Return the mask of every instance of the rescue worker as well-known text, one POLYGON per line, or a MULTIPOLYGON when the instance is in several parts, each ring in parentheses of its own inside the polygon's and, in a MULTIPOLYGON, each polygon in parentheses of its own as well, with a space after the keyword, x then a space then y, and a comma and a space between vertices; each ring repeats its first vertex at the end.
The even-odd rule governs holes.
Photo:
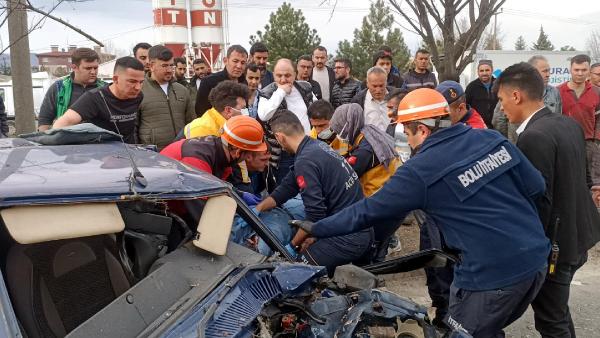
POLYGON ((366 197, 370 196, 380 189, 383 185, 393 174, 398 166, 398 156, 395 150, 394 138, 370 124, 365 124, 363 111, 359 104, 354 103, 342 105, 336 109, 330 122, 330 128, 336 134, 338 139, 349 145, 348 151, 345 156, 347 160, 359 177, 363 192, 366 197))
MULTIPOLYGON (((395 141, 391 136, 372 125, 364 124, 364 116, 362 108, 356 103, 344 104, 337 108, 330 122, 330 128, 344 144, 349 144, 348 152, 344 156, 357 174, 359 178, 364 195, 368 197, 378 191, 389 178, 393 175, 399 164, 398 155, 395 150, 395 141)), ((387 226, 381 225, 375 229, 374 233, 377 252, 374 261, 383 261, 387 254, 391 238, 402 222, 388 222, 387 226)))
POLYGON ((463 123, 477 129, 486 129, 487 127, 481 115, 473 108, 468 106, 466 102, 465 93, 461 85, 455 81, 447 80, 439 84, 435 89, 444 96, 449 106, 449 114, 452 124, 463 123))
MULTIPOLYGON (((294 163, 284 180, 269 197, 257 205, 256 209, 260 212, 274 208, 300 193, 304 204, 306 219, 315 222, 338 212, 363 198, 363 194, 358 181, 358 176, 347 162, 327 145, 305 135, 304 127, 296 115, 289 111, 283 109, 270 122, 273 133, 279 143, 285 150, 295 155, 294 163)), ((309 238, 303 230, 298 230, 291 242, 291 247, 300 248, 301 259, 310 264, 326 266, 329 272, 333 273, 335 267, 345 264, 367 262, 370 258, 373 235, 373 229, 368 228, 354 232, 349 231, 344 235, 315 241, 309 238)))
MULTIPOLYGON (((454 270, 452 263, 445 266, 433 268, 429 267, 424 268, 426 276, 426 282, 429 295, 432 301, 432 306, 436 308, 434 317, 432 324, 443 330, 447 330, 449 328, 442 322, 448 311, 450 289, 453 279, 454 270)), ((483 129, 487 128, 481 116, 473 109, 467 107, 464 94, 464 91, 459 83, 449 80, 441 83, 437 86, 436 90, 442 94, 446 100, 449 106, 449 114, 452 124, 463 123, 477 129, 483 129)), ((438 227, 430 216, 420 210, 414 212, 415 218, 419 225, 420 231, 420 250, 426 250, 434 248, 445 250, 445 243, 438 227)))
POLYGON ((347 152, 347 145, 339 140, 336 136, 335 132, 332 131, 330 127, 330 121, 333 115, 334 111, 332 104, 327 101, 321 99, 314 102, 308 107, 308 114, 310 122, 312 126, 310 137, 324 142, 328 144, 336 151, 341 154, 347 152))
MULTIPOLYGON (((212 106, 203 116, 195 119, 186 125, 179 134, 176 139, 202 137, 211 135, 219 136, 220 132, 227 120, 235 116, 244 115, 248 115, 247 102, 249 91, 247 86, 236 82, 227 80, 220 83, 212 89, 209 95, 209 100, 212 106)), ((229 180, 235 187, 242 190, 251 192, 251 179, 245 161, 242 161, 233 167, 233 173, 229 180)))
MULTIPOLYGON (((212 135, 180 140, 169 145, 162 150, 161 154, 187 164, 197 169, 208 173, 222 180, 226 180, 232 175, 232 166, 244 160, 250 156, 250 152, 266 152, 267 146, 263 139, 264 135, 261 124, 247 116, 235 116, 225 122, 222 133, 218 136, 212 135)), ((260 201, 260 197, 248 192, 244 192, 234 189, 247 204, 254 205, 260 201)))
POLYGON ((204 115, 195 119, 186 125, 178 136, 178 140, 184 137, 188 139, 198 137, 213 135, 217 136, 227 120, 234 116, 242 115, 248 115, 247 110, 247 100, 249 96, 248 86, 232 81, 223 81, 211 90, 208 98, 212 106, 204 115))
POLYGON ((504 336, 503 329, 521 316, 539 291, 545 276, 550 245, 536 211, 534 200, 544 193, 545 185, 543 177, 513 144, 496 132, 474 129, 461 123, 452 126, 448 116, 448 106, 444 97, 433 89, 423 88, 408 93, 399 105, 398 121, 404 124, 410 147, 418 149, 416 155, 399 168, 389 181, 375 194, 334 215, 313 223, 309 221, 297 221, 293 223, 320 240, 349 233, 394 220, 400 222, 410 210, 420 209, 427 213, 439 227, 449 249, 458 254, 450 295, 449 312, 444 321, 452 328, 465 330, 475 338, 504 336))

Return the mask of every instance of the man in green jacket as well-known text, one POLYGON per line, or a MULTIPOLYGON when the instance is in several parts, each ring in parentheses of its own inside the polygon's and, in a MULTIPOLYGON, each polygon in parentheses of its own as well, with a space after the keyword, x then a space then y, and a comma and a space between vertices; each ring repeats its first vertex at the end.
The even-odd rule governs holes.
POLYGON ((178 133, 185 125, 193 120, 196 116, 193 103, 187 88, 179 83, 172 81, 174 72, 173 53, 167 48, 161 45, 156 45, 149 49, 149 63, 150 71, 147 75, 142 88, 143 98, 138 114, 138 141, 144 144, 155 144, 160 150, 173 141, 178 133))
POLYGON ((71 67, 72 71, 70 75, 56 81, 47 91, 41 106, 38 118, 38 131, 44 131, 50 128, 55 120, 62 116, 67 110, 74 103, 86 92, 95 88, 104 86, 105 82, 97 78, 99 63, 99 56, 97 52, 89 48, 76 48, 71 55, 71 67))

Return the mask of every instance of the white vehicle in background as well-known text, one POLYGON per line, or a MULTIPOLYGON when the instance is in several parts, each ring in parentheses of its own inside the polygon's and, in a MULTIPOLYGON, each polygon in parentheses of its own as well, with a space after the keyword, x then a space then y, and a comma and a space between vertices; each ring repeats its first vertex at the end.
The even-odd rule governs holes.
MULTIPOLYGON (((32 74, 33 95, 34 105, 34 111, 37 116, 46 92, 55 80, 46 72, 37 72, 32 74)), ((9 76, 0 76, 0 95, 3 99, 6 111, 9 119, 14 119, 15 111, 14 107, 12 78, 9 76)))
POLYGON ((570 61, 573 56, 580 54, 590 54, 586 51, 550 51, 532 50, 514 51, 492 50, 481 50, 476 52, 474 62, 469 65, 461 75, 460 79, 461 84, 466 88, 469 82, 477 78, 477 65, 480 60, 492 60, 494 72, 501 71, 516 63, 523 62, 527 62, 532 56, 541 55, 547 58, 550 65, 550 74, 549 85, 556 86, 571 79, 570 78, 570 61))

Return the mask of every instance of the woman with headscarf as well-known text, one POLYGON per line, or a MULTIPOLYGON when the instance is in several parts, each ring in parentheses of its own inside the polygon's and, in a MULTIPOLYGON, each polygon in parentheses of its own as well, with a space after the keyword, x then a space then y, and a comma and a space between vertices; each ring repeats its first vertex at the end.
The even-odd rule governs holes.
POLYGON ((346 158, 348 162, 359 176, 364 195, 368 197, 380 189, 396 170, 399 162, 397 153, 395 150, 395 143, 392 137, 374 126, 369 124, 365 125, 364 113, 359 104, 353 103, 341 105, 337 108, 330 122, 330 127, 340 140, 348 144, 348 151, 346 158))

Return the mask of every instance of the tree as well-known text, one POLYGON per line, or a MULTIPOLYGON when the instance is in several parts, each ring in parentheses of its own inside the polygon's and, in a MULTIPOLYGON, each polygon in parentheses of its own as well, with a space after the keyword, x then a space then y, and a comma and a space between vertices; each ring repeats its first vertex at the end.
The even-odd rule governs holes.
POLYGON ((495 34, 493 28, 484 33, 483 43, 481 47, 485 50, 503 50, 503 43, 505 35, 503 33, 500 25, 497 25, 495 34))
POLYGON ((361 29, 355 29, 352 43, 347 40, 339 42, 337 56, 350 59, 352 63, 352 74, 361 80, 365 78, 367 70, 373 65, 373 56, 378 51, 381 46, 385 45, 390 47, 392 51, 394 64, 399 66, 399 68, 404 68, 408 61, 409 57, 409 50, 405 43, 400 29, 392 27, 394 23, 393 15, 389 14, 390 8, 386 6, 383 0, 378 0, 371 4, 369 14, 363 18, 361 29))
POLYGON ((517 41, 516 41, 514 46, 515 48, 515 50, 525 50, 526 48, 526 42, 523 36, 522 35, 518 37, 517 41))
POLYGON ((411 29, 409 29, 420 36, 431 52, 432 60, 438 72, 439 81, 450 80, 458 80, 459 76, 469 64, 473 62, 481 38, 493 15, 497 13, 506 0, 483 0, 479 1, 467 0, 442 1, 410 0, 402 1, 396 0, 387 0, 411 29), (458 23, 462 17, 468 17, 468 26, 466 30, 460 28, 458 23), (436 40, 440 36, 444 48, 440 52, 436 47, 436 40))
POLYGON ((587 40, 586 43, 586 47, 589 51, 590 52, 590 56, 594 61, 595 62, 599 62, 600 60, 600 31, 593 31, 590 36, 587 40))
POLYGON ((265 25, 264 32, 260 31, 249 37, 251 45, 259 41, 265 43, 269 49, 269 60, 273 65, 273 62, 281 58, 287 58, 294 61, 303 54, 310 53, 322 42, 315 29, 311 29, 306 22, 301 10, 296 10, 288 3, 284 2, 276 11, 270 15, 269 23, 265 25))
POLYGON ((575 51, 577 50, 573 47, 569 45, 565 45, 565 46, 560 47, 560 51, 575 51))
POLYGON ((535 50, 545 50, 550 51, 554 50, 554 46, 553 45, 550 41, 548 35, 544 32, 543 27, 544 26, 540 26, 540 33, 536 42, 533 44, 532 49, 535 50))

